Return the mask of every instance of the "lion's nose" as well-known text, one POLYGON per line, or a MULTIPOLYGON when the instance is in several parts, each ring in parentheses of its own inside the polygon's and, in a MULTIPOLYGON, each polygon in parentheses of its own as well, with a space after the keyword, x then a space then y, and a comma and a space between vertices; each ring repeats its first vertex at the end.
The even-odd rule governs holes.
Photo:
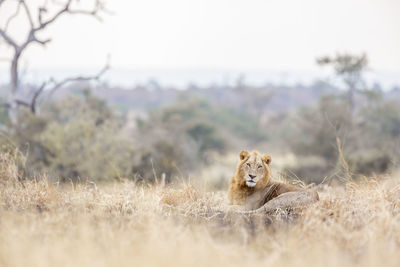
POLYGON ((255 175, 253 175, 249 174, 249 176, 252 180, 253 179, 257 176, 255 175))

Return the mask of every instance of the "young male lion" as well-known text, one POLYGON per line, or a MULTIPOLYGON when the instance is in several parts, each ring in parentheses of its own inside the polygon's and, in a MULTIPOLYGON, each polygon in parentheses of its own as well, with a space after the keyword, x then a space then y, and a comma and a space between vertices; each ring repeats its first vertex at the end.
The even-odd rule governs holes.
POLYGON ((270 170, 271 158, 269 155, 260 155, 256 150, 251 153, 247 151, 240 151, 240 160, 235 175, 230 179, 229 196, 229 202, 233 205, 241 205, 248 209, 257 209, 272 199, 286 192, 299 191, 301 189, 291 185, 271 181, 270 178, 271 174, 270 170))

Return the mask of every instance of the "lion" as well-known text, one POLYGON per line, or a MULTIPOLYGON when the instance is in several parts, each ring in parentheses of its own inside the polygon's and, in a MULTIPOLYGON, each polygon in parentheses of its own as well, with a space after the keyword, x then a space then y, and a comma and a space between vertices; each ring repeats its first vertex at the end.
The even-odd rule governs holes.
MULTIPOLYGON (((271 181, 271 173, 270 168, 271 160, 271 156, 267 155, 262 155, 258 152, 254 150, 252 153, 245 151, 240 151, 240 160, 235 175, 231 178, 228 195, 230 204, 243 206, 247 210, 253 210, 261 207, 269 201, 285 193, 289 192, 302 191, 302 189, 289 184, 280 183, 271 181)), ((318 200, 318 194, 314 197, 318 200)))

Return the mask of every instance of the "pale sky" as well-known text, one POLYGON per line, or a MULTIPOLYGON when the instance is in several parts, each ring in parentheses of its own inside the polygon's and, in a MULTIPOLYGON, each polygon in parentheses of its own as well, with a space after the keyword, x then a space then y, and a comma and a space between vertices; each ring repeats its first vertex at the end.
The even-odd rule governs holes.
MULTIPOLYGON (((110 54, 112 66, 116 68, 135 69, 230 69, 239 70, 254 69, 312 71, 316 69, 315 57, 344 51, 357 53, 366 52, 370 59, 371 66, 374 70, 400 73, 400 0, 394 0, 153 0, 108 0, 109 9, 113 11, 115 15, 106 15, 102 23, 88 17, 65 17, 50 28, 44 36, 52 37, 53 41, 45 49, 39 46, 31 47, 24 56, 24 62, 31 68, 98 68, 104 65, 107 55, 110 54)), ((23 29, 17 22, 11 28, 16 34, 21 33, 23 29)), ((4 48, 4 43, 0 48, 0 58, 6 57, 8 52, 4 48)), ((9 9, 0 12, 0 19, 5 12, 13 12, 9 9)))

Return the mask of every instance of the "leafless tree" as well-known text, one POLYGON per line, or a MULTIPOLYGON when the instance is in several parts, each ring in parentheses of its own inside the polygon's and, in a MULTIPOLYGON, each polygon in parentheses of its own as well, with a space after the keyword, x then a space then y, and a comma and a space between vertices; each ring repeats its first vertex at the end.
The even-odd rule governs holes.
POLYGON ((19 68, 21 57, 24 53, 31 45, 36 44, 44 46, 50 42, 51 38, 39 38, 38 35, 46 31, 46 29, 60 18, 67 15, 84 15, 101 20, 101 16, 106 12, 105 4, 100 0, 93 0, 93 6, 89 9, 84 9, 79 7, 79 0, 66 0, 62 1, 50 0, 44 0, 41 5, 34 6, 30 5, 29 1, 21 0, 0 0, 0 9, 6 3, 12 3, 15 7, 15 12, 9 15, 5 21, 5 25, 0 26, 0 39, 11 48, 12 54, 10 60, 10 80, 9 95, 7 103, 3 103, 2 106, 9 108, 9 112, 11 121, 16 122, 18 107, 23 106, 27 107, 34 113, 36 112, 37 98, 46 90, 54 91, 69 82, 78 81, 85 81, 93 79, 99 79, 102 74, 108 69, 108 64, 96 75, 87 77, 79 76, 66 79, 60 82, 56 82, 53 80, 46 82, 34 90, 33 96, 30 101, 21 100, 17 98, 17 94, 20 89, 20 72, 19 68), (24 19, 28 25, 28 30, 24 39, 21 43, 17 41, 8 30, 10 23, 16 19, 24 19))

